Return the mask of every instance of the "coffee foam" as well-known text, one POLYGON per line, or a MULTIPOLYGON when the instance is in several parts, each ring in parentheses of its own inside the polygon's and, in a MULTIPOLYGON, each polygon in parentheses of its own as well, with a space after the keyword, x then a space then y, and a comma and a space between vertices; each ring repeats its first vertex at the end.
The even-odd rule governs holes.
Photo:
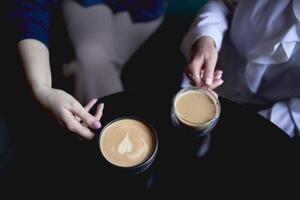
POLYGON ((178 119, 183 123, 194 128, 199 129, 204 128, 218 115, 219 111, 218 101, 216 99, 211 93, 205 90, 201 89, 194 89, 190 90, 186 90, 178 93, 175 99, 174 106, 175 113, 178 119))
POLYGON ((129 131, 126 135, 126 136, 123 140, 118 146, 118 150, 117 152, 121 155, 128 153, 131 153, 133 148, 133 145, 129 138, 129 131))

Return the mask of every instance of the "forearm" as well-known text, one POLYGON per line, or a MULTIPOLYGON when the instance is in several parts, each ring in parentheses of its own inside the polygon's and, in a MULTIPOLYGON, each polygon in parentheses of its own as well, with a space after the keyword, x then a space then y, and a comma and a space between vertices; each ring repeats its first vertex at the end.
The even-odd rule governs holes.
POLYGON ((49 58, 49 52, 46 46, 41 42, 34 39, 25 39, 18 42, 18 47, 23 64, 25 74, 31 89, 36 100, 56 118, 61 125, 65 127, 70 131, 78 134, 87 139, 92 139, 94 136, 90 129, 85 126, 86 125, 91 128, 96 129, 101 128, 100 119, 102 114, 103 106, 97 107, 97 111, 95 116, 92 116, 89 112, 90 108, 98 101, 96 99, 90 104, 88 109, 83 108, 79 102, 70 95, 62 90, 52 88, 51 74, 49 58), (83 123, 79 123, 82 119, 83 123))
POLYGON ((40 88, 46 87, 51 88, 52 86, 51 74, 48 48, 41 42, 37 40, 33 39, 24 39, 26 40, 21 40, 18 44, 18 48, 21 58, 26 78, 33 93, 35 95, 40 88))

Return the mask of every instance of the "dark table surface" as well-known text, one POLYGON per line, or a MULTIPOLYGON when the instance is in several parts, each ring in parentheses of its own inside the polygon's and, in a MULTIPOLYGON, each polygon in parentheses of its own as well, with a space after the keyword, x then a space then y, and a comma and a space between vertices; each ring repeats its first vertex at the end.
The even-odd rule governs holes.
MULTIPOLYGON (((243 191, 247 193, 257 194, 263 192, 269 192, 274 193, 287 189, 291 190, 295 181, 298 181, 299 171, 298 157, 299 148, 295 141, 289 137, 278 128, 267 120, 243 106, 233 102, 223 97, 219 97, 222 111, 218 124, 211 133, 210 147, 207 153, 201 157, 197 157, 191 150, 192 145, 191 141, 186 139, 185 135, 186 133, 173 126, 170 118, 172 99, 175 93, 171 92, 160 93, 160 94, 141 92, 133 93, 120 93, 102 98, 98 102, 105 102, 105 109, 102 121, 103 126, 116 118, 126 116, 135 116, 143 119, 150 123, 157 132, 159 141, 159 147, 157 156, 153 166, 154 181, 150 190, 152 195, 158 195, 165 192, 172 194, 181 193, 195 194, 206 191, 222 189, 230 193, 234 193, 238 191, 243 191)), ((108 173, 108 179, 113 178, 108 173)), ((118 179, 117 176, 112 179, 118 179)), ((127 187, 131 187, 129 183, 127 187)))
MULTIPOLYGON (((157 133, 159 142, 157 156, 150 171, 153 182, 151 189, 145 189, 142 184, 135 185, 134 178, 125 181, 125 185, 116 184, 122 182, 121 177, 106 171, 98 160, 100 152, 97 148, 97 140, 90 142, 79 140, 71 134, 67 134, 58 127, 54 128, 56 123, 45 118, 46 123, 39 123, 33 126, 28 122, 33 120, 24 118, 19 132, 23 139, 19 139, 17 148, 18 152, 16 167, 8 178, 7 184, 16 191, 26 188, 27 192, 43 191, 50 194, 58 191, 73 195, 81 192, 85 194, 101 194, 105 193, 119 195, 126 190, 130 195, 137 194, 146 194, 155 197, 160 197, 164 194, 173 196, 179 194, 198 196, 204 195, 229 197, 239 194, 246 196, 253 195, 257 197, 262 194, 276 196, 280 194, 288 195, 292 192, 297 193, 300 170, 298 162, 299 154, 299 145, 297 140, 289 138, 286 134, 270 122, 249 109, 222 97, 219 97, 222 109, 219 121, 211 134, 210 148, 204 156, 198 158, 191 150, 194 143, 185 138, 186 133, 173 126, 170 118, 172 99, 176 92, 122 92, 97 100, 106 104, 101 122, 103 127, 112 120, 124 116, 134 116, 144 119, 153 126, 157 133)), ((100 134, 101 129, 95 132, 100 134)))

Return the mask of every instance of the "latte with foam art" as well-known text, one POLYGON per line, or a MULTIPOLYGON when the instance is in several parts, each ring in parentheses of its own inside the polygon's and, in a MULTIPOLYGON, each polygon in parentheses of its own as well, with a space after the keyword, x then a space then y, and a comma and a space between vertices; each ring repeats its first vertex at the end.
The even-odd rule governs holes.
POLYGON ((147 125, 141 121, 135 119, 127 118, 123 118, 125 119, 120 119, 113 122, 103 129, 99 141, 100 149, 102 154, 104 158, 112 164, 121 167, 132 167, 137 166, 143 163, 149 159, 153 153, 155 148, 155 142, 153 130, 147 125))

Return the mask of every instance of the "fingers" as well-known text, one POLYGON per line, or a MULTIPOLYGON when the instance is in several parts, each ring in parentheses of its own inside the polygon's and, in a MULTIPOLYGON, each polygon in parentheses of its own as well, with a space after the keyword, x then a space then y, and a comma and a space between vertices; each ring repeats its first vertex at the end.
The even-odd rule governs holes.
POLYGON ((94 135, 91 131, 91 130, 86 127, 85 127, 79 122, 78 122, 70 112, 66 111, 62 116, 63 119, 62 120, 65 127, 70 131, 77 134, 82 137, 88 140, 89 140, 93 139, 94 135))
MULTIPOLYGON (((97 101, 97 99, 93 99, 89 102, 88 103, 84 108, 88 113, 90 110, 97 101)), ((76 115, 74 115, 75 119, 80 122, 82 121, 80 117, 76 115)))
POLYGON ((95 117, 98 121, 101 119, 103 113, 104 105, 103 103, 102 103, 98 105, 97 108, 96 112, 95 117))
MULTIPOLYGON (((84 106, 84 109, 88 112, 90 111, 93 106, 97 103, 97 99, 95 98, 91 100, 90 100, 86 106, 84 106)), ((81 118, 77 116, 75 116, 76 120, 80 122, 80 124, 81 122, 83 126, 88 127, 89 125, 84 122, 83 123, 83 119, 82 121, 81 118)), ((95 115, 94 117, 96 118, 95 115)), ((100 120, 99 118, 98 121, 100 120)))
POLYGON ((205 59, 204 69, 204 73, 203 82, 204 83, 208 86, 211 86, 213 84, 214 78, 214 73, 217 60, 214 55, 210 55, 212 56, 205 59))
MULTIPOLYGON (((101 118, 103 113, 104 105, 102 102, 101 104, 97 105, 96 112, 94 115, 94 118, 98 121, 100 121, 101 118)), ((95 105, 96 102, 97 104, 97 99, 93 99, 84 107, 87 112, 89 112, 91 108, 95 105)), ((84 123, 82 119, 81 121, 81 118, 75 115, 75 119, 79 122, 84 126, 86 127, 88 126, 85 122, 84 123)))
POLYGON ((221 79, 223 74, 223 71, 221 70, 216 70, 214 74, 214 79, 221 79))
POLYGON ((217 70, 216 72, 215 70, 213 83, 208 87, 212 90, 213 90, 217 88, 218 87, 223 84, 224 80, 223 82, 222 77, 223 71, 219 70, 217 70))
POLYGON ((218 87, 224 83, 225 82, 221 79, 216 79, 218 80, 214 80, 212 84, 212 86, 211 84, 209 88, 212 90, 216 89, 218 87))
POLYGON ((202 83, 201 76, 201 70, 203 66, 204 59, 203 56, 200 56, 192 60, 189 64, 186 69, 186 73, 187 75, 190 79, 193 85, 198 86, 196 87, 201 87, 201 81, 202 83))
POLYGON ((86 111, 90 111, 90 110, 94 105, 97 101, 97 99, 95 98, 91 100, 90 100, 86 106, 84 107, 86 111))
MULTIPOLYGON (((71 108, 70 110, 73 114, 77 116, 86 124, 90 127, 94 129, 99 129, 101 126, 100 122, 92 115, 86 110, 78 103, 75 103, 71 108)), ((85 107, 92 107, 94 104, 90 103, 93 105, 91 106, 89 104, 85 107)))
POLYGON ((89 112, 90 109, 94 106, 97 101, 97 99, 92 99, 84 108, 78 103, 74 103, 73 107, 70 110, 63 114, 63 118, 62 120, 64 125, 68 130, 77 134, 84 138, 89 140, 93 138, 94 136, 93 132, 87 127, 90 127, 96 129, 100 128, 101 126, 100 122, 99 121, 102 116, 104 105, 103 103, 98 105, 97 108, 95 116, 92 116, 89 112), (80 120, 77 119, 79 118, 80 120))
MULTIPOLYGON (((202 82, 205 80, 205 73, 207 73, 205 69, 201 69, 201 67, 196 67, 195 64, 197 62, 191 62, 189 66, 187 68, 186 72, 194 85, 198 87, 206 87, 211 89, 211 90, 215 89, 224 83, 224 82, 222 79, 223 71, 221 70, 212 71, 213 77, 212 83, 209 86, 208 84, 202 82), (192 73, 196 74, 197 69, 199 69, 199 78, 191 76, 192 73), (191 70, 192 69, 194 70, 191 70)), ((211 73, 210 71, 209 73, 211 73)))

